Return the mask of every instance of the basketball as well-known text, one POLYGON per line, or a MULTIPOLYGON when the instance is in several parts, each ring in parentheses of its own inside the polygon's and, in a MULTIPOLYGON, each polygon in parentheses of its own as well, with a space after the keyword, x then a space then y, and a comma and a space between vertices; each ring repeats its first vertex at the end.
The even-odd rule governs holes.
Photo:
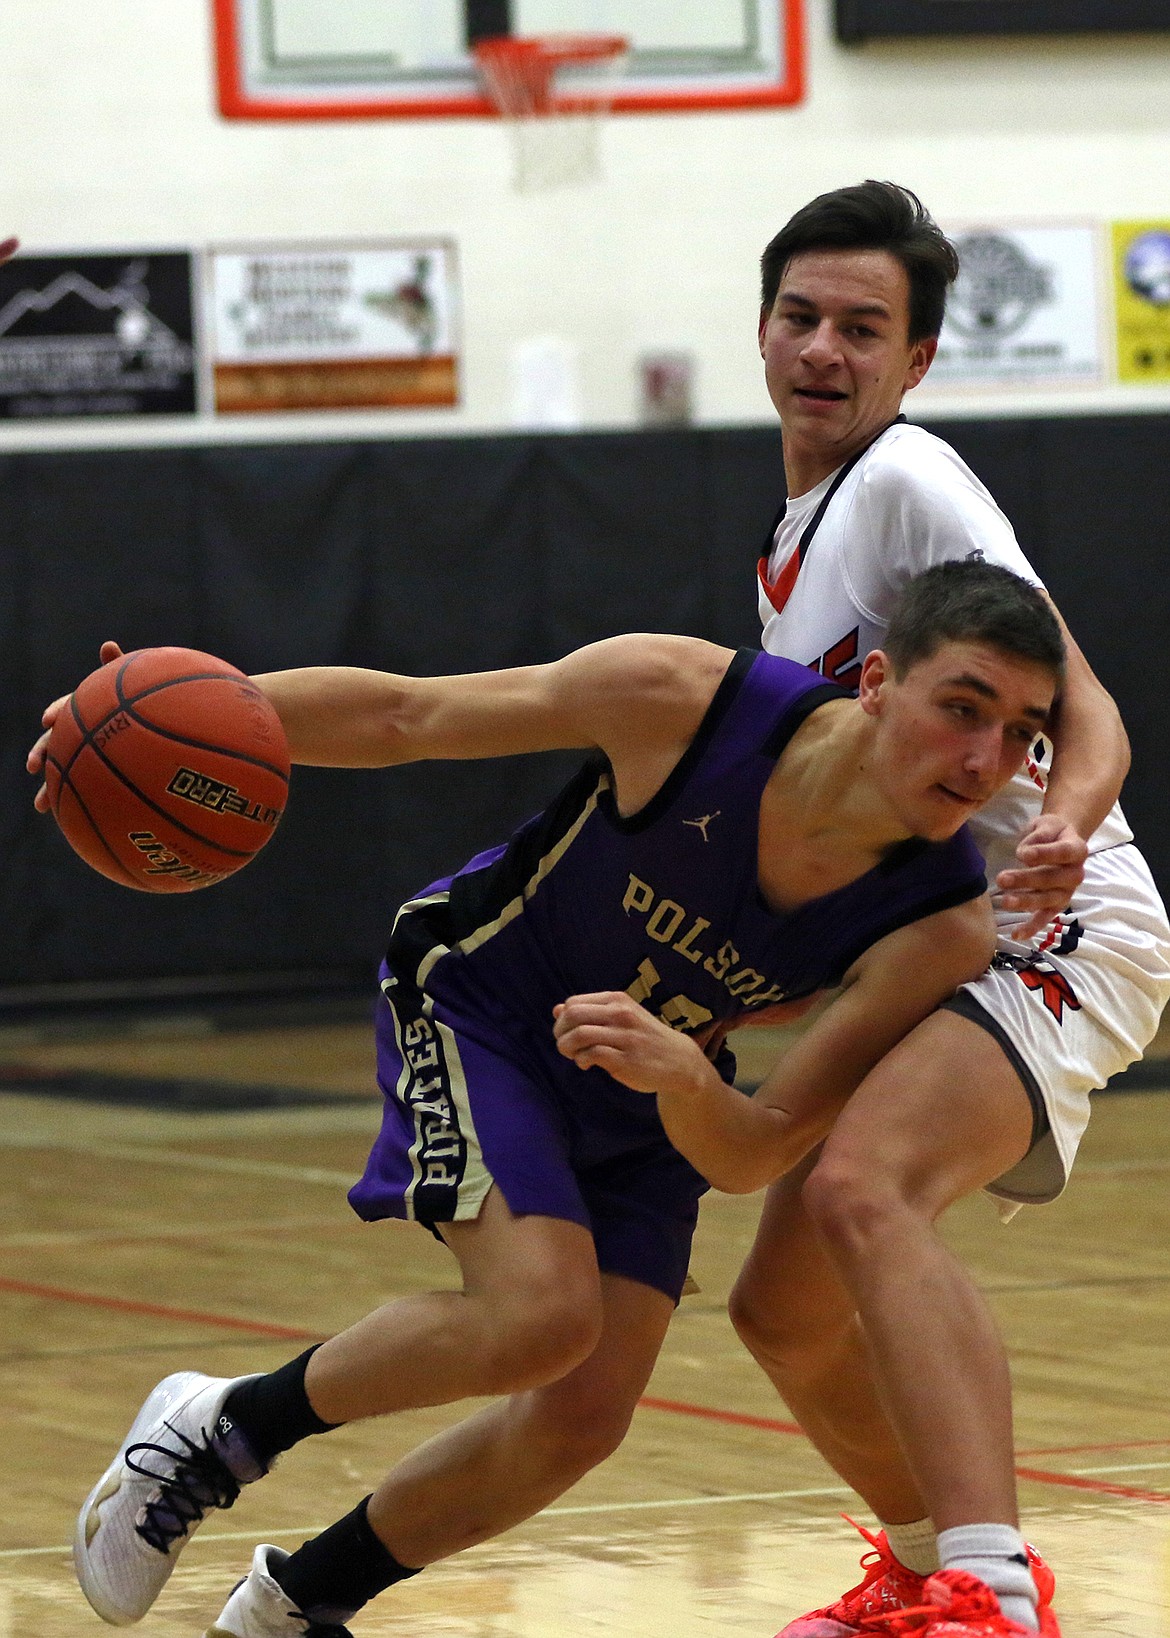
POLYGON ((275 709, 243 673, 218 658, 190 649, 163 647, 134 651, 98 668, 83 681, 60 712, 46 747, 45 782, 52 811, 69 844, 94 870, 125 886, 156 893, 188 892, 216 884, 244 866, 271 839, 286 803, 290 763, 286 738, 275 709))

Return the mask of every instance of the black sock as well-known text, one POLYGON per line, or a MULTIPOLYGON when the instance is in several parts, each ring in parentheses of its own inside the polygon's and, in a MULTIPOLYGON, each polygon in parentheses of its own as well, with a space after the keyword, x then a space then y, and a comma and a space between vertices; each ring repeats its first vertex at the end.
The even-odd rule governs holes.
POLYGON ((274 1571, 279 1585, 299 1611, 310 1616, 319 1611, 340 1612, 345 1620, 388 1586, 421 1572, 401 1565, 378 1538, 367 1518, 369 1495, 358 1506, 319 1535, 305 1543, 274 1571))
POLYGON ((266 1467, 281 1453, 310 1435, 330 1431, 336 1424, 325 1423, 313 1410, 306 1393, 304 1380, 307 1363, 319 1344, 273 1372, 242 1384, 230 1393, 223 1407, 223 1414, 235 1422, 256 1458, 266 1467))

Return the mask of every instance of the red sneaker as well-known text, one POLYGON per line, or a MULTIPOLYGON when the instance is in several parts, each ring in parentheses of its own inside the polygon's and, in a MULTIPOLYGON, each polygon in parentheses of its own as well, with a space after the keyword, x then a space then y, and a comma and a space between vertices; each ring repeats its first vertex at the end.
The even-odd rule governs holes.
MULTIPOLYGON (((866 1630, 864 1624, 892 1613, 921 1609, 925 1601, 925 1587, 927 1578, 907 1568, 893 1554, 884 1531, 875 1534, 847 1518, 873 1549, 862 1557, 861 1564, 866 1573, 862 1581, 831 1604, 796 1619, 779 1632, 776 1638, 850 1638, 866 1630)), ((1027 1546, 1028 1561, 1038 1590, 1042 1638, 1061 1638, 1050 1608, 1054 1590, 1054 1575, 1033 1547, 1027 1546)))
POLYGON ((902 1565, 892 1552, 884 1531, 875 1534, 847 1518, 873 1549, 862 1556, 861 1566, 865 1572, 863 1580, 833 1603, 796 1619, 778 1633, 776 1638, 850 1638, 863 1630, 862 1623, 868 1619, 922 1604, 926 1578, 902 1565))
MULTIPOLYGON (((994 1592, 977 1577, 957 1569, 945 1569, 926 1579, 921 1605, 866 1617, 862 1625, 863 1634, 877 1638, 1032 1638, 1032 1630, 1009 1619, 1004 1615, 994 1592)), ((1060 1630, 1049 1600, 1038 1608, 1041 1638, 1060 1638, 1060 1630)))

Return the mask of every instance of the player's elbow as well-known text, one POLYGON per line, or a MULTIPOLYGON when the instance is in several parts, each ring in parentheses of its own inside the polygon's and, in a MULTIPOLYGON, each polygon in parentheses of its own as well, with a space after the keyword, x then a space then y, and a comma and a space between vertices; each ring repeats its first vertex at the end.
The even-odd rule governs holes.
POLYGON ((942 986, 948 996, 961 986, 980 977, 990 965, 996 950, 996 929, 989 896, 985 894, 946 913, 948 935, 944 945, 936 952, 940 956, 945 955, 936 968, 942 986))
POLYGON ((1064 683, 1053 710, 1048 732, 1059 750, 1070 742, 1084 746, 1098 768, 1108 767, 1120 784, 1130 769, 1131 747, 1120 711, 1112 695, 1095 673, 1066 630, 1066 674, 1064 683))
POLYGON ((786 1120, 781 1131, 770 1141, 755 1143, 750 1150, 735 1157, 734 1161, 724 1160, 706 1174, 713 1188, 722 1193, 747 1195, 768 1187, 797 1164, 825 1134, 827 1122, 794 1123, 786 1120))
POLYGON ((426 680, 386 675, 380 697, 372 701, 365 726, 366 737, 380 764, 386 766, 443 755, 444 722, 442 700, 431 697, 426 680))
POLYGON ((710 1184, 717 1192, 733 1195, 748 1195, 759 1191, 774 1181, 777 1174, 754 1168, 747 1169, 741 1168, 713 1168, 719 1175, 707 1177, 710 1184))
POLYGON ((974 981, 984 975, 990 967, 995 956, 997 946, 994 935, 981 935, 972 940, 964 958, 957 961, 953 977, 952 993, 963 985, 974 981))
POLYGON ((774 1165, 769 1153, 764 1153, 762 1144, 737 1142, 733 1145, 720 1146, 717 1151, 700 1154, 693 1150, 686 1156, 714 1190, 728 1195, 744 1195, 753 1193, 771 1184, 785 1167, 774 1165))
POLYGON ((1111 719, 1113 724, 1114 756, 1118 783, 1123 782, 1130 770, 1132 762, 1132 750, 1131 743, 1119 710, 1111 695, 1107 695, 1111 711, 1111 719))

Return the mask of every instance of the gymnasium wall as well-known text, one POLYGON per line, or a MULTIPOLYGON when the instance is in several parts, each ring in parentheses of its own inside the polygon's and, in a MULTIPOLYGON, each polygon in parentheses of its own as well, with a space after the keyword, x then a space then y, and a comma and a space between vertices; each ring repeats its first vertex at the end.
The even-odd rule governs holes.
MULTIPOLYGON (((101 638, 203 645, 249 668, 335 659, 424 670, 543 658, 606 631, 642 626, 751 642, 756 633, 750 565, 781 490, 779 452, 755 346, 757 255, 780 221, 815 192, 875 174, 914 186, 946 224, 1170 216, 1170 35, 885 43, 847 51, 832 41, 829 0, 808 0, 808 98, 795 109, 613 118, 603 136, 604 178, 584 188, 527 197, 512 192, 506 133, 494 122, 230 123, 215 113, 209 0, 7 0, 0 8, 0 235, 18 232, 29 250, 194 247, 233 242, 446 235, 458 244, 462 305, 462 405, 451 411, 0 424, 0 827, 2 834, 0 985, 6 1004, 59 997, 61 985, 173 980, 184 991, 249 974, 319 987, 367 978, 396 899, 504 830, 548 794, 564 765, 298 774, 294 807, 271 849, 236 881, 180 901, 155 901, 109 886, 76 863, 48 823, 32 816, 23 758, 43 704, 90 668, 101 638), (564 437, 509 434, 510 362, 519 341, 562 337, 579 356, 585 432, 564 437), (635 433, 638 355, 660 348, 691 350, 697 362, 696 428, 668 434, 635 433)), ((1170 390, 1153 387, 959 396, 924 386, 908 407, 951 437, 996 493, 1127 717, 1137 754, 1126 803, 1166 891, 1170 886, 1165 694, 1152 684, 1168 633, 1161 504, 1170 457, 1170 390)))
MULTIPOLYGON (((755 352, 756 267, 761 247, 791 211, 818 191, 875 174, 914 186, 945 222, 1135 218, 1170 214, 1170 34, 883 42, 843 49, 830 35, 830 0, 808 0, 808 95, 802 106, 744 112, 615 116, 604 135, 604 178, 593 185, 525 198, 512 192, 507 137, 497 122, 472 119, 308 123, 226 122, 214 110, 210 0, 7 0, 0 8, 0 120, 4 155, 0 229, 21 233, 30 249, 205 245, 214 242, 444 233, 458 242, 463 300, 464 404, 457 410, 283 419, 234 418, 198 430, 206 438, 304 438, 492 430, 508 424, 512 348, 526 337, 554 334, 578 349, 586 426, 634 424, 636 358, 647 349, 683 347, 696 353, 698 417, 707 424, 759 421, 768 415, 755 352)), ((916 397, 921 415, 1170 406, 1170 388, 1117 388, 1047 398, 953 397, 925 386, 916 397)), ((190 426, 2 427, 0 445, 191 439, 190 426)))
MULTIPOLYGON (((731 645, 755 641, 753 561, 782 491, 778 434, 770 427, 268 446, 10 454, 0 458, 0 668, 0 1015, 67 999, 63 984, 90 996, 234 990, 328 990, 368 984, 399 901, 506 833, 552 794, 577 759, 535 758, 361 772, 296 769, 289 811, 271 844, 237 877, 207 892, 156 899, 105 882, 74 858, 51 822, 34 814, 23 759, 44 704, 92 667, 98 638, 114 635, 126 648, 169 641, 211 650, 252 671, 327 661, 427 673, 540 661, 614 631, 646 629, 690 633, 731 645)), ((1125 806, 1165 890, 1170 889, 1170 790, 1164 777, 1165 693, 1156 684, 1169 618, 1162 501, 1170 458, 1170 417, 1063 418, 946 424, 942 429, 1005 501, 1031 554, 1126 714, 1136 755, 1125 806)))

